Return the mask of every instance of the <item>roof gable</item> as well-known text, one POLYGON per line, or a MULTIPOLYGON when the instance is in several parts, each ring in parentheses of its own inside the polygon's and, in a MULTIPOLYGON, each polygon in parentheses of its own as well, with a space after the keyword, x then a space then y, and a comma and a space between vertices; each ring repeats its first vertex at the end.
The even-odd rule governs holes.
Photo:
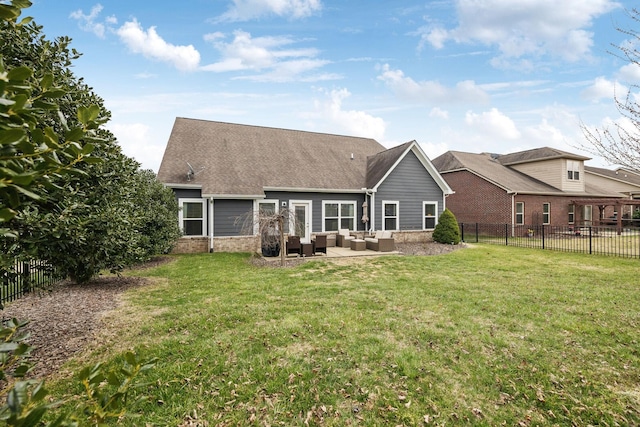
POLYGON ((366 183, 367 157, 384 150, 383 146, 373 139, 255 126, 181 118, 176 118, 158 173, 158 179, 167 184, 202 184, 202 195, 218 195, 258 197, 264 194, 264 188, 332 190, 360 190, 366 183), (189 179, 187 175, 189 168, 188 163, 199 173, 189 179))
POLYGON ((368 158, 367 167, 367 188, 371 189, 375 189, 383 182, 409 152, 413 152, 426 170, 443 192, 445 194, 453 194, 452 190, 423 151, 415 140, 414 140, 377 154, 368 158))

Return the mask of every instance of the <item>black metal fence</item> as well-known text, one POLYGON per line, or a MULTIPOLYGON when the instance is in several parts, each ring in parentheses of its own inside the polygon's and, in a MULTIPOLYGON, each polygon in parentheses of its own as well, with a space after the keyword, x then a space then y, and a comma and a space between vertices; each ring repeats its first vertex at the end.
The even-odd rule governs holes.
POLYGON ((30 292, 46 289, 63 278, 56 270, 46 263, 41 261, 20 261, 16 260, 9 268, 4 268, 0 267, 0 309, 3 309, 5 303, 15 300, 30 292))
POLYGON ((604 255, 631 258, 640 258, 640 227, 628 227, 618 231, 616 227, 598 226, 560 226, 538 225, 487 224, 471 223, 459 223, 462 241, 470 243, 476 242, 561 251, 604 255))

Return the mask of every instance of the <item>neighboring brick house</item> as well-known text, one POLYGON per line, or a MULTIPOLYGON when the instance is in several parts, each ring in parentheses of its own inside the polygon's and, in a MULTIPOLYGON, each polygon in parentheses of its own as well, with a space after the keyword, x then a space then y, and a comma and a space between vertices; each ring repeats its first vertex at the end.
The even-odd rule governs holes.
POLYGON ((621 191, 622 186, 604 185, 591 177, 583 162, 590 158, 547 147, 502 155, 485 153, 473 153, 450 151, 434 159, 433 163, 455 193, 447 197, 447 207, 455 214, 458 221, 466 223, 507 224, 530 226, 548 225, 565 226, 579 226, 597 224, 600 220, 614 215, 615 205, 630 197, 630 193, 621 191))
POLYGON ((406 237, 424 235, 435 227, 439 216, 445 208, 446 197, 452 191, 415 140, 389 149, 372 139, 182 118, 176 118, 158 173, 158 179, 173 190, 181 208, 178 220, 185 236, 178 243, 178 251, 252 251, 260 248, 257 232, 250 233, 236 222, 237 218, 263 210, 277 212, 286 208, 295 218, 284 230, 294 227, 304 243, 317 233, 336 233, 340 227, 355 231, 391 230, 406 237))

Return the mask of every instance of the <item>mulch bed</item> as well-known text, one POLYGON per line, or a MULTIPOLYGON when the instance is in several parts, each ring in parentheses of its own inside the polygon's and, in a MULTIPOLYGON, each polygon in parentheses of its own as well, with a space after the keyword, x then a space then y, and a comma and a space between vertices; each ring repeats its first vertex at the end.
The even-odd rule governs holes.
MULTIPOLYGON (((51 290, 33 293, 8 304, 2 312, 3 318, 16 318, 20 320, 29 319, 26 329, 30 334, 29 342, 34 348, 31 359, 35 365, 33 376, 37 378, 43 378, 55 373, 69 358, 91 346, 99 339, 102 315, 122 304, 120 296, 124 291, 136 287, 144 286, 149 283, 148 279, 136 277, 110 276, 97 278, 84 285, 78 285, 65 281, 53 286, 51 290)), ((438 255, 450 252, 465 245, 456 246, 433 243, 413 243, 411 244, 396 244, 397 250, 406 255, 438 255)), ((150 268, 170 261, 172 257, 156 257, 148 263, 136 268, 150 268)), ((266 262, 260 257, 254 257, 251 262, 255 265, 277 267, 278 263, 266 262)), ((288 260, 287 267, 297 264, 288 260)), ((349 262, 346 257, 343 262, 349 262)))

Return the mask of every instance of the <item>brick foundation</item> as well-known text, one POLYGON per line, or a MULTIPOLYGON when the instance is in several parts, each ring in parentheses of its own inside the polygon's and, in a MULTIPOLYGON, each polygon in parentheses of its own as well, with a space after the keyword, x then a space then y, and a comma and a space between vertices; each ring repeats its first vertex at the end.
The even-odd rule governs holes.
MULTIPOLYGON (((213 241, 214 252, 260 252, 260 246, 258 236, 238 236, 236 237, 215 237, 213 241)), ((183 237, 178 240, 172 252, 174 254, 205 253, 209 253, 210 243, 209 237, 183 237)))

